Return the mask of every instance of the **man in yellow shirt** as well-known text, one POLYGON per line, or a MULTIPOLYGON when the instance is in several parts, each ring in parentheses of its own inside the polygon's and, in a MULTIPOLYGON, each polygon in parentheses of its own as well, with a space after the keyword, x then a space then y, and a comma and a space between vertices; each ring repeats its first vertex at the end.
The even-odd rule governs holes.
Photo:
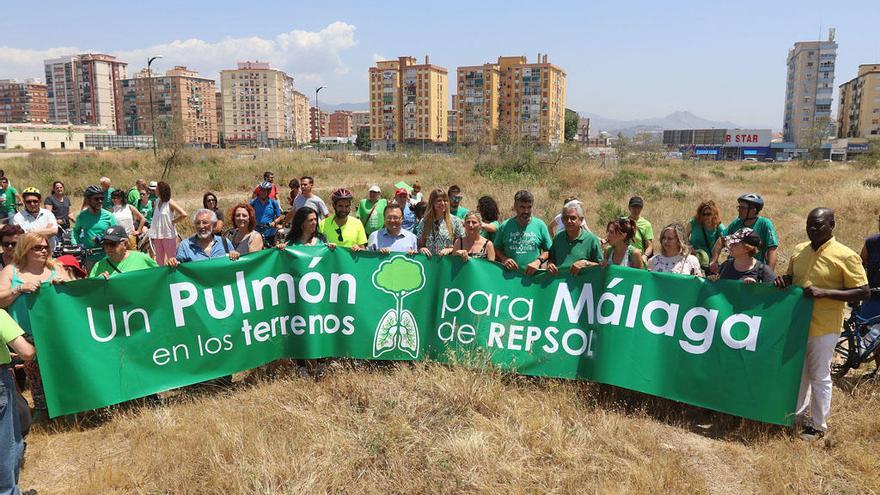
POLYGON ((23 336, 24 332, 5 310, 0 309, 0 493, 20 493, 18 486, 19 470, 24 452, 24 447, 19 416, 16 406, 17 394, 16 386, 11 371, 11 358, 7 346, 17 353, 19 358, 30 361, 34 357, 35 349, 23 336))
POLYGON ((329 216, 319 223, 319 231, 326 237, 327 242, 356 251, 363 250, 368 240, 362 223, 358 218, 349 216, 353 195, 347 188, 338 188, 331 193, 331 198, 334 214, 329 216))
POLYGON ((778 277, 775 282, 777 287, 783 288, 792 284, 804 287, 804 296, 814 299, 813 309, 797 408, 797 416, 805 426, 800 438, 811 440, 821 438, 827 429, 827 418, 830 411, 832 388, 830 366, 843 321, 846 302, 862 300, 870 295, 867 277, 858 254, 834 239, 833 232, 835 225, 834 211, 828 208, 815 208, 808 214, 805 230, 810 241, 797 245, 790 259, 786 275, 778 277), (806 419, 807 406, 810 406, 810 419, 806 419))

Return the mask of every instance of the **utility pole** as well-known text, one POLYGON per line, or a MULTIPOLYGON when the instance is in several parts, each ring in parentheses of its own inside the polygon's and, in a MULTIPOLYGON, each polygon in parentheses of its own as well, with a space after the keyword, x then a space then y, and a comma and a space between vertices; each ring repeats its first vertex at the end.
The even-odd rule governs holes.
POLYGON ((325 88, 325 86, 322 86, 315 89, 315 102, 316 112, 315 121, 317 129, 317 145, 320 146, 321 130, 321 113, 319 105, 318 97, 319 91, 325 88))
POLYGON ((157 158, 157 143, 155 129, 155 122, 153 108, 152 74, 150 68, 152 62, 164 56, 159 55, 149 58, 148 57, 147 66, 148 76, 149 102, 150 106, 151 128, 153 143, 153 148, 154 158, 157 158))

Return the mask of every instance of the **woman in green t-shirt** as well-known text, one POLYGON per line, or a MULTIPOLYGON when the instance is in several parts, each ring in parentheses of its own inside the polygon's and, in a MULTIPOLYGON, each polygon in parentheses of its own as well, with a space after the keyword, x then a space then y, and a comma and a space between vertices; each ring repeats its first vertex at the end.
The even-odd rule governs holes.
POLYGON ((711 258, 713 248, 718 238, 722 236, 725 227, 720 220, 720 211, 714 200, 704 200, 697 208, 694 216, 686 226, 685 236, 688 240, 693 255, 697 257, 704 273, 708 273, 707 269, 711 258))

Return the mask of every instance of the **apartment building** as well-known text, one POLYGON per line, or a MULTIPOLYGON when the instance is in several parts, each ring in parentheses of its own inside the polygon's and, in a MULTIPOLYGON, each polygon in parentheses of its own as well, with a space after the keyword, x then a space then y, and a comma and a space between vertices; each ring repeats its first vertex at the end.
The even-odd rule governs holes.
POLYGON ((816 41, 798 42, 789 50, 787 58, 787 72, 783 130, 784 141, 794 143, 799 147, 805 146, 819 119, 826 118, 830 119, 833 96, 834 75, 838 45, 834 40, 836 31, 832 28, 826 41, 816 41))
POLYGON ((418 64, 414 57, 399 57, 398 60, 380 61, 369 70, 370 88, 370 130, 373 149, 390 149, 397 143, 445 143, 448 139, 447 116, 448 92, 448 72, 446 68, 430 64, 430 58, 426 56, 423 64, 418 64))
POLYGON ((223 140, 223 116, 222 97, 222 93, 219 91, 215 91, 215 110, 216 120, 218 132, 218 142, 222 144, 223 140))
POLYGON ((329 115, 328 124, 328 132, 327 136, 332 137, 349 137, 355 135, 353 124, 352 112, 342 110, 338 110, 329 115))
POLYGON ((859 66, 857 77, 839 86, 839 99, 837 115, 837 138, 864 138, 880 135, 880 64, 864 64, 859 66))
POLYGON ((271 68, 268 63, 247 61, 237 63, 237 69, 221 70, 221 86, 223 114, 223 131, 225 143, 228 147, 249 146, 263 146, 267 147, 290 146, 296 142, 296 131, 294 78, 280 70, 271 68))
POLYGON ((315 107, 310 107, 309 119, 310 133, 310 140, 317 143, 321 137, 327 137, 329 131, 328 127, 329 119, 329 113, 324 111, 320 111, 315 107))
POLYGON ((351 111, 352 119, 352 126, 355 134, 357 134, 357 131, 362 128, 365 127, 369 128, 370 124, 370 111, 351 111))
POLYGON ((0 81, 0 123, 26 123, 45 124, 49 122, 47 87, 38 80, 30 79, 23 81, 6 79, 0 81))
POLYGON ((119 82, 122 105, 122 124, 117 130, 119 134, 134 136, 139 135, 155 135, 159 142, 171 140, 202 147, 213 147, 219 144, 217 113, 217 94, 214 80, 199 77, 198 73, 183 66, 177 66, 165 72, 164 76, 148 72, 146 68, 137 73, 134 78, 123 79, 119 82))
POLYGON ((564 141, 564 129, 566 86, 566 74, 562 69, 550 63, 548 55, 539 53, 536 63, 529 63, 525 56, 499 56, 497 63, 489 63, 478 66, 466 66, 457 68, 457 87, 458 135, 459 141, 474 143, 496 143, 500 132, 512 139, 523 139, 554 146, 564 141))
POLYGON ((309 98, 304 94, 294 90, 294 112, 295 144, 307 144, 311 140, 310 123, 310 105, 309 98))
POLYGON ((127 78, 127 63, 118 61, 115 57, 103 54, 81 54, 74 56, 45 60, 44 64, 48 106, 50 123, 57 124, 92 125, 101 126, 116 130, 122 127, 121 101, 118 81, 127 78))

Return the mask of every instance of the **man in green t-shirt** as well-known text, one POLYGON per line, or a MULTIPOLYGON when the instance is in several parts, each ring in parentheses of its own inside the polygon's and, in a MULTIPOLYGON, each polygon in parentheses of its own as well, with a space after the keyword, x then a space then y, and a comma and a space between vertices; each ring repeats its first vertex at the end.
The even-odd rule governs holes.
POLYGON ((562 220, 564 229, 557 232, 553 239, 547 271, 554 275, 564 270, 568 270, 571 274, 576 276, 585 268, 591 266, 598 266, 603 260, 603 255, 598 237, 583 228, 584 212, 581 203, 575 200, 565 204, 562 211, 562 220))
POLYGON ((729 223, 722 236, 717 240, 713 249, 710 267, 710 272, 717 273, 719 257, 724 246, 724 238, 733 234, 747 227, 752 229, 760 238, 762 244, 755 257, 759 261, 766 264, 775 272, 777 260, 778 236, 772 223, 768 218, 759 215, 764 205, 764 201, 761 196, 755 193, 747 193, 740 196, 737 200, 738 217, 729 223))
POLYGON ((17 190, 9 184, 9 179, 6 176, 0 177, 0 223, 6 223, 13 217, 17 210, 17 204, 23 202, 17 190))
POLYGON ((647 259, 651 257, 653 253, 653 228, 651 223, 646 219, 641 216, 644 203, 643 199, 639 196, 634 196, 630 198, 628 207, 630 212, 630 217, 636 224, 636 231, 631 242, 632 245, 643 253, 643 259, 647 259))
POLYGON ((127 197, 127 203, 133 206, 137 207, 141 196, 139 191, 146 188, 146 182, 142 179, 137 179, 135 186, 131 187, 128 192, 127 197))
POLYGON ((374 232, 382 228, 384 224, 384 210, 388 203, 386 199, 381 198, 381 188, 377 185, 372 185, 369 190, 369 198, 362 199, 359 204, 357 212, 358 217, 363 225, 367 238, 374 232))
POLYGON ((361 221, 357 218, 349 216, 351 210, 352 194, 347 188, 338 188, 331 193, 331 202, 335 213, 329 216, 319 223, 319 230, 326 238, 328 243, 332 243, 338 246, 350 248, 353 252, 363 250, 368 241, 361 221))
POLYGON ((115 189, 111 187, 111 180, 107 177, 101 177, 99 181, 100 186, 104 193, 102 207, 106 210, 112 210, 113 206, 111 196, 115 189))
POLYGON ((120 225, 114 225, 106 230, 101 239, 101 244, 106 256, 94 265, 90 273, 90 277, 103 277, 107 279, 118 274, 145 269, 158 267, 157 262, 142 252, 127 250, 128 237, 124 227, 120 225))
POLYGON ((531 275, 548 259, 552 241, 546 225, 542 220, 532 217, 533 196, 528 190, 520 190, 515 194, 514 203, 515 217, 509 219, 502 223, 495 236, 495 243, 496 258, 507 270, 515 270, 523 267, 526 275, 531 275))
POLYGON ((460 187, 456 185, 451 185, 448 190, 447 193, 449 201, 450 214, 463 220, 466 215, 469 211, 468 209, 460 205, 463 198, 460 187))
MULTIPOLYGON (((71 235, 72 243, 82 244, 87 249, 98 247, 93 239, 102 236, 109 227, 118 224, 113 214, 106 210, 102 209, 103 197, 103 192, 100 187, 92 185, 86 188, 84 195, 87 207, 78 213, 71 235)), ((103 256, 99 254, 94 254, 87 257, 86 264, 87 270, 103 256)))

